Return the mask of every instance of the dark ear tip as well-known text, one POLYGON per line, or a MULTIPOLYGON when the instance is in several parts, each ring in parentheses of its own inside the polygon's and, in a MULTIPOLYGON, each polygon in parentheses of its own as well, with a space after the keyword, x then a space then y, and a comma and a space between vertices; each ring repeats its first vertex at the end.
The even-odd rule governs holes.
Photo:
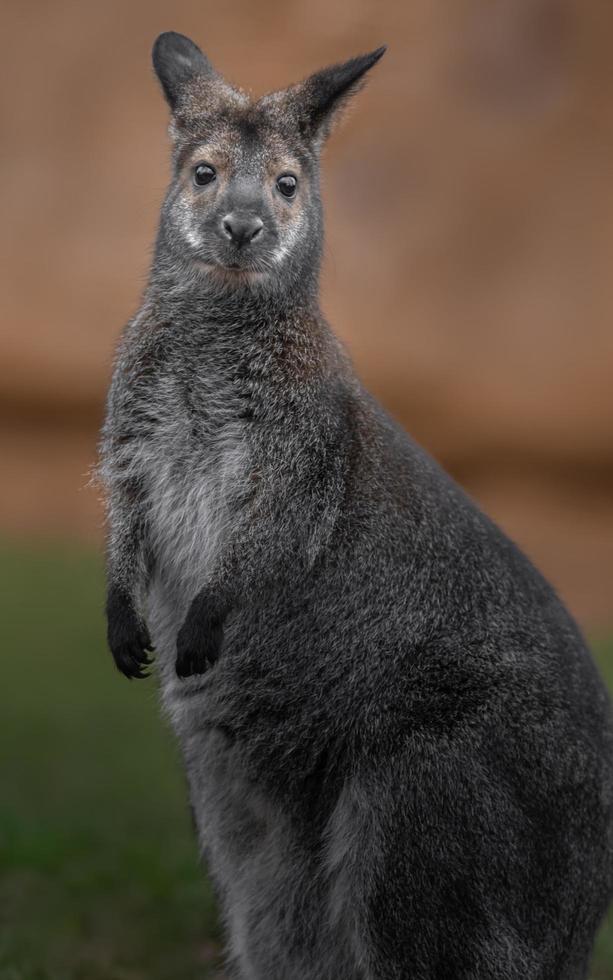
POLYGON ((156 38, 154 44, 154 48, 162 44, 166 43, 166 41, 170 39, 182 35, 178 35, 177 32, 171 31, 164 31, 159 34, 156 38))
POLYGON ((152 50, 154 65, 159 58, 173 49, 176 51, 191 49, 198 47, 187 37, 177 32, 171 31, 167 31, 159 34, 155 40, 152 50))
POLYGON ((371 60, 371 64, 373 65, 381 59, 386 52, 388 48, 388 44, 383 44, 372 52, 369 57, 371 60))
POLYGON ((155 40, 152 49, 154 61, 157 54, 161 52, 175 36, 175 32, 167 31, 169 32, 163 32, 158 35, 155 40))

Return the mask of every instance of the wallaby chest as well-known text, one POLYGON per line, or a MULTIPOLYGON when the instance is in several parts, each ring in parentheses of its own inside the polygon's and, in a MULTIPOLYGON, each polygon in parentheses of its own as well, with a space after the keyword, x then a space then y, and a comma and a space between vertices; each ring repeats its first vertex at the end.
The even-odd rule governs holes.
POLYGON ((125 411, 123 423, 130 431, 130 467, 146 500, 148 538, 157 569, 168 582, 181 588, 202 580, 203 570, 210 567, 230 528, 233 510, 241 494, 250 465, 251 454, 248 428, 234 354, 228 345, 203 330, 187 337, 181 332, 132 352, 133 396, 125 411))

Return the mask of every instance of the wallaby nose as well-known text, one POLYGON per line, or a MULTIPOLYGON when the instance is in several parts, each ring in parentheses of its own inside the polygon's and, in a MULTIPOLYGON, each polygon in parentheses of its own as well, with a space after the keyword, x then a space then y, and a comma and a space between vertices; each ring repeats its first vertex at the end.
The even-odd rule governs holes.
POLYGON ((252 242, 261 234, 263 227, 263 220, 257 216, 231 213, 225 216, 222 221, 222 228, 225 235, 239 247, 252 242))

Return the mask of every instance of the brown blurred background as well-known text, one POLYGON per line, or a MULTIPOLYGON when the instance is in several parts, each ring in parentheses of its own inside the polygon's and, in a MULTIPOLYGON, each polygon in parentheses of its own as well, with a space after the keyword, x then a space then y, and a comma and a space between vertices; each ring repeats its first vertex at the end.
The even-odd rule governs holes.
POLYGON ((388 42, 389 52, 326 153, 327 237, 323 305, 336 329, 346 341, 367 384, 422 443, 437 456, 550 576, 585 626, 595 629, 613 621, 613 58, 613 6, 598 0, 379 0, 278 0, 89 2, 4 0, 0 98, 2 116, 0 262, 0 432, 3 478, 0 482, 0 534, 81 538, 99 542, 102 518, 96 493, 87 485, 117 333, 138 304, 167 173, 166 109, 150 69, 149 50, 158 31, 174 28, 193 37, 231 81, 259 92, 288 83, 325 64, 388 42))

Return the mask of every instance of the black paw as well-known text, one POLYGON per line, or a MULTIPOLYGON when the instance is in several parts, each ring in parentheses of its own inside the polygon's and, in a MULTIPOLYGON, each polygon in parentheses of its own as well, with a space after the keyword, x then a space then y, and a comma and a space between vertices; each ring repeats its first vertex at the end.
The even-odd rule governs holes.
POLYGON ((177 648, 176 671, 177 675, 183 678, 196 674, 202 674, 215 663, 219 656, 223 639, 223 617, 204 610, 195 602, 190 609, 177 637, 177 648))
POLYGON ((147 628, 137 614, 129 597, 116 590, 110 590, 107 601, 107 639, 117 667, 128 679, 149 677, 147 670, 142 669, 152 664, 152 660, 148 655, 153 649, 147 628))

